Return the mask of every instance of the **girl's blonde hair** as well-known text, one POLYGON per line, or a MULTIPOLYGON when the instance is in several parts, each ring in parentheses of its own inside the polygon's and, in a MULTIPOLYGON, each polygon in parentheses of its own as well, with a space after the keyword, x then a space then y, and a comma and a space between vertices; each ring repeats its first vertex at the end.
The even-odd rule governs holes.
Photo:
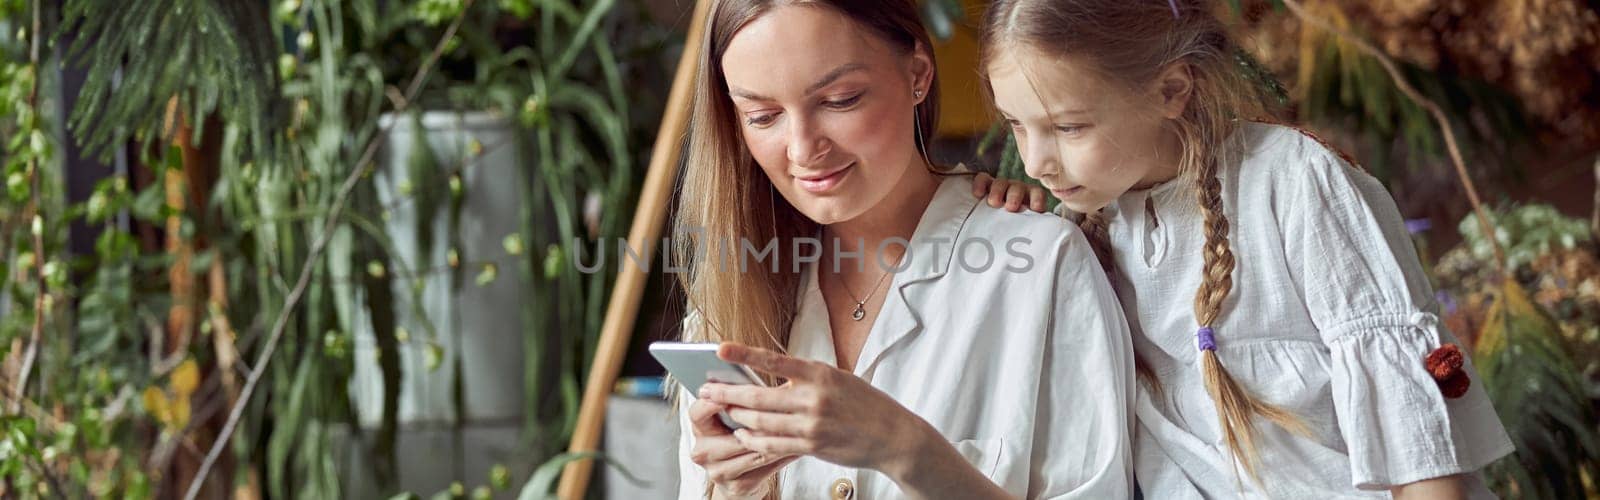
MULTIPOLYGON (((1242 120, 1268 117, 1266 98, 1253 83, 1226 30, 1204 1, 1124 0, 997 0, 991 4, 984 26, 981 72, 986 70, 999 51, 1025 49, 1042 54, 1087 62, 1093 73, 1124 88, 1145 89, 1173 64, 1185 64, 1194 83, 1183 114, 1167 124, 1181 140, 1180 179, 1191 182, 1204 220, 1203 279, 1193 302, 1205 386, 1215 405, 1225 441, 1248 474, 1258 479, 1253 415, 1259 415, 1291 431, 1304 434, 1307 427, 1292 413, 1258 399, 1234 381, 1216 355, 1213 328, 1233 287, 1232 277, 1236 262, 1229 244, 1229 222, 1225 215, 1218 169, 1241 151, 1235 131, 1242 120)), ((1084 214, 1080 224, 1109 274, 1114 269, 1105 215, 1097 212, 1084 214)), ((1158 381, 1143 362, 1137 363, 1141 378, 1159 391, 1158 381)))
MULTIPOLYGON (((673 256, 688 271, 678 275, 694 320, 685 325, 684 338, 693 341, 732 342, 784 352, 798 300, 801 266, 789 260, 800 238, 814 237, 820 227, 780 196, 742 141, 739 119, 728 93, 721 62, 735 34, 752 21, 778 7, 792 5, 831 9, 843 15, 864 33, 875 36, 908 57, 920 46, 932 60, 931 40, 921 22, 915 0, 714 0, 697 68, 685 165, 678 196, 673 256), (778 246, 769 255, 760 253, 771 241, 778 246), (743 244, 752 245, 746 266, 743 244)), ((918 130, 905 132, 915 142, 930 137, 938 118, 939 90, 935 79, 915 111, 918 130)), ((775 480, 770 486, 768 498, 777 498, 775 480)))

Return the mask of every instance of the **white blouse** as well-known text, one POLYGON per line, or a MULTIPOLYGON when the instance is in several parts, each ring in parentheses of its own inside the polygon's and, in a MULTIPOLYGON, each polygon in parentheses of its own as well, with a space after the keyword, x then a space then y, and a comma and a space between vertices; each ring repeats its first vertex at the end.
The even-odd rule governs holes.
MULTIPOLYGON (((1260 483, 1251 480, 1233 460, 1220 432, 1215 407, 1204 388, 1196 344, 1195 293, 1201 281, 1203 226, 1192 181, 1184 178, 1122 196, 1109 207, 1118 291, 1134 334, 1135 349, 1158 376, 1163 390, 1159 395, 1140 389, 1137 406, 1136 476, 1146 498, 1388 498, 1388 487, 1441 476, 1476 471, 1513 449, 1470 361, 1466 368, 1474 384, 1462 398, 1446 399, 1425 369, 1423 357, 1443 343, 1458 342, 1439 322, 1435 298, 1393 200, 1378 181, 1349 165, 1312 138, 1286 127, 1253 123, 1243 127, 1243 160, 1220 171, 1235 258, 1234 287, 1215 326, 1217 355, 1234 378, 1251 393, 1300 417, 1314 434, 1306 439, 1257 417, 1260 483)), ((1472 498, 1493 497, 1475 473, 1469 479, 1472 498)))
MULTIPOLYGON (((905 258, 911 263, 893 277, 886 299, 862 349, 854 373, 894 399, 937 429, 982 473, 1011 494, 1031 498, 1129 499, 1133 491, 1131 436, 1134 387, 1130 338, 1119 304, 1082 234, 1066 221, 1046 214, 1012 214, 987 206, 971 195, 970 177, 946 177, 919 222, 905 258), (1031 265, 1007 252, 1006 243, 1023 237, 1031 243, 1012 246, 1028 256, 1031 265), (996 251, 992 267, 983 271, 985 239, 996 251)), ((780 491, 784 499, 837 498, 837 484, 846 484, 858 500, 903 497, 894 481, 875 471, 840 466, 805 456, 780 471, 780 491)), ((809 264, 787 349, 790 355, 837 365, 825 302, 817 284, 815 264, 809 264)), ((687 458, 693 441, 686 413, 690 394, 680 405, 680 499, 701 498, 707 489, 705 471, 687 458)))

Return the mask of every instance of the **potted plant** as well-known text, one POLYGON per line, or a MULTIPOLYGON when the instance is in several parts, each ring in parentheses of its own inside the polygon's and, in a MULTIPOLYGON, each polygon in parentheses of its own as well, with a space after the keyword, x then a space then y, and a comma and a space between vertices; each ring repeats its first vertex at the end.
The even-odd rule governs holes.
MULTIPOLYGON (((633 114, 655 115, 624 105, 626 72, 611 35, 633 20, 613 2, 69 0, 62 9, 42 0, 0 0, 6 114, 0 120, 8 202, 0 204, 6 415, 0 433, 13 451, 0 460, 8 495, 211 497, 237 489, 275 496, 344 497, 356 493, 340 474, 351 463, 375 463, 380 490, 393 491, 396 466, 382 464, 398 441, 401 381, 411 372, 427 371, 431 352, 440 363, 465 357, 430 345, 425 327, 401 334, 411 314, 414 275, 444 276, 453 291, 511 283, 532 292, 516 303, 518 322, 500 329, 512 345, 492 346, 523 363, 520 372, 493 375, 518 382, 519 416, 533 436, 556 436, 513 443, 527 463, 551 456, 576 410, 561 395, 576 386, 609 281, 564 267, 559 243, 584 245, 619 233, 628 211, 639 132, 630 126, 633 114), (411 197, 400 195, 399 176, 378 173, 382 156, 411 150, 383 146, 411 116, 382 123, 381 114, 441 103, 439 108, 499 112, 516 138, 515 178, 477 187, 463 177, 452 190, 450 162, 463 159, 494 161, 490 142, 469 140, 437 145, 440 182, 413 186, 411 197), (417 268, 397 257, 417 236, 400 234, 392 204, 413 203, 430 192, 448 223, 442 229, 428 224, 446 253, 443 269, 417 268), (361 400, 351 400, 350 381, 359 377, 354 333, 367 330, 378 348, 370 353, 384 384, 376 427, 362 425, 361 400), (122 166, 106 169, 87 200, 66 200, 59 157, 78 154, 122 166), (384 52, 405 46, 400 38, 383 38, 385 16, 406 16, 404 32, 436 36, 411 45, 428 48, 412 59, 384 52), (478 234, 505 262, 494 269, 468 254, 451 267, 447 250, 478 234), (492 21, 539 27, 512 28, 526 38, 481 50, 472 44, 492 21), (102 232, 93 254, 64 250, 68 223, 84 223, 102 232), (469 211, 476 200, 510 213, 510 226, 470 227, 469 211), (61 93, 59 71, 82 71, 82 92, 61 93), (406 363, 405 346, 418 346, 421 369, 406 363), (76 110, 71 118, 54 112, 56 98, 76 110), (65 68, 53 65, 49 54, 63 48, 65 68), (444 8, 438 21, 427 21, 418 13, 444 8), (493 189, 506 188, 516 201, 505 201, 493 189), (362 445, 338 446, 341 435, 362 445)), ((468 485, 506 487, 516 474, 504 466, 451 478, 468 485)), ((477 381, 459 377, 449 390, 465 396, 466 409, 477 381)), ((463 317, 454 326, 488 329, 463 317)))

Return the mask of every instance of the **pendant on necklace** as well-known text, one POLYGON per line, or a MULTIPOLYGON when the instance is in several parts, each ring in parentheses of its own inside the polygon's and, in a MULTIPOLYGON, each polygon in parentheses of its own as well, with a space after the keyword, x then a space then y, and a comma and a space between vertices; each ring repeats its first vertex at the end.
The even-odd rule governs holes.
POLYGON ((864 302, 859 302, 851 315, 852 319, 855 321, 861 321, 865 317, 866 313, 864 306, 864 302))

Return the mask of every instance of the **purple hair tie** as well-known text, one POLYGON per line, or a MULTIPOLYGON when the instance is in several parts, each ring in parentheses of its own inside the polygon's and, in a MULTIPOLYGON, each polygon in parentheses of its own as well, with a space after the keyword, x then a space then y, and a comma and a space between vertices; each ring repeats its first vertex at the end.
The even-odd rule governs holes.
POLYGON ((1431 220, 1426 218, 1420 218, 1416 219, 1408 219, 1404 221, 1405 226, 1409 233, 1415 235, 1430 230, 1432 227, 1431 220))
POLYGON ((1176 0, 1168 0, 1170 6, 1175 19, 1180 18, 1179 9, 1176 0))
POLYGON ((1197 346, 1200 351, 1216 351, 1216 346, 1214 336, 1214 330, 1210 327, 1201 327, 1197 333, 1197 346))

